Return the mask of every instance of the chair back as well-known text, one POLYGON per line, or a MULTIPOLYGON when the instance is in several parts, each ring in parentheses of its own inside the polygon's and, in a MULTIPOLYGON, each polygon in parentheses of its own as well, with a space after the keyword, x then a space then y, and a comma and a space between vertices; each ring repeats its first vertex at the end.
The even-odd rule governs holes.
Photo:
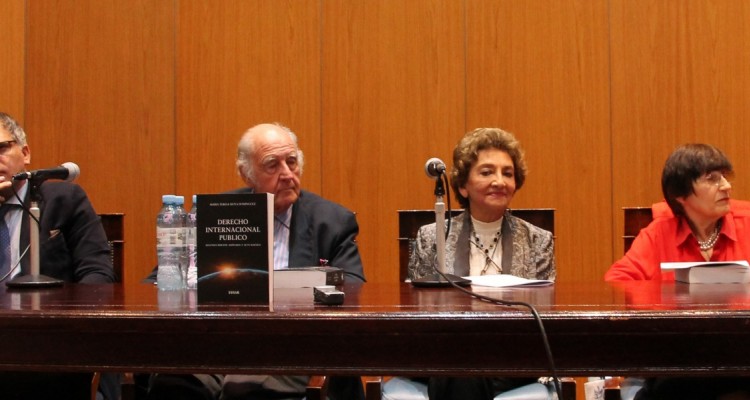
POLYGON ((116 275, 117 282, 122 282, 124 261, 124 214, 120 213, 107 213, 105 214, 99 214, 100 219, 105 232, 110 249, 110 256, 114 271, 116 275))
MULTIPOLYGON (((402 282, 406 280, 408 275, 408 265, 411 252, 413 250, 417 234, 420 227, 435 222, 435 214, 434 210, 398 210, 399 228, 399 278, 402 282)), ((532 209, 512 209, 511 214, 545 230, 550 231, 554 236, 554 209, 548 208, 536 208, 532 209)), ((464 211, 461 209, 451 211, 451 215, 455 216, 464 211)))
POLYGON ((642 228, 646 227, 653 219, 652 208, 650 207, 623 207, 624 215, 624 233, 623 237, 624 245, 624 254, 628 251, 631 246, 634 239, 638 234, 642 228))

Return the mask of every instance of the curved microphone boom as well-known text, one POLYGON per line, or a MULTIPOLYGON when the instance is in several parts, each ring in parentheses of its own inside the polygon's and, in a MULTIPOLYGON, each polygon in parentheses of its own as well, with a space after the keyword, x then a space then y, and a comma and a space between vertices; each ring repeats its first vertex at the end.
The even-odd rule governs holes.
POLYGON ((425 167, 425 172, 427 176, 434 179, 439 179, 440 175, 445 173, 446 169, 446 165, 441 159, 437 158, 431 158, 426 161, 425 167))
POLYGON ((64 180, 70 182, 74 181, 80 174, 80 169, 78 165, 72 162, 67 162, 58 167, 24 172, 14 175, 12 179, 16 181, 21 180, 27 180, 44 181, 50 179, 55 179, 64 180))

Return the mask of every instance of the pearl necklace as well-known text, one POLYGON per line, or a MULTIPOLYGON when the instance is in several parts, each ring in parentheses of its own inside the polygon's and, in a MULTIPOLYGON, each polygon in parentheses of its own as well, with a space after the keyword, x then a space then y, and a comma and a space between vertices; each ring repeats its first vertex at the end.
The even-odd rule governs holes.
POLYGON ((696 237, 699 247, 701 251, 707 251, 713 248, 718 239, 719 235, 719 223, 717 225, 712 233, 706 241, 702 241, 696 237))

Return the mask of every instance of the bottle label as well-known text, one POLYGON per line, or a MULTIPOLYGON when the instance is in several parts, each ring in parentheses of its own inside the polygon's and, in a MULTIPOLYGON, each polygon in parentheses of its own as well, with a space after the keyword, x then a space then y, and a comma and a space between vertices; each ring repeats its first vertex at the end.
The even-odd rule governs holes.
POLYGON ((182 246, 186 244, 185 232, 185 228, 157 228, 157 247, 165 247, 182 246))

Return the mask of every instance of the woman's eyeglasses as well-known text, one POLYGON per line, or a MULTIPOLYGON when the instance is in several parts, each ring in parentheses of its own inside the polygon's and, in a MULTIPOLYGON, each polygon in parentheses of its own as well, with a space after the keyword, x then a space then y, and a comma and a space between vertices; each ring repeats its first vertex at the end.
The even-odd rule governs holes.
POLYGON ((728 184, 731 178, 731 175, 727 173, 723 173, 719 171, 714 171, 704 175, 699 179, 711 185, 717 186, 721 186, 722 183, 725 179, 728 184))

